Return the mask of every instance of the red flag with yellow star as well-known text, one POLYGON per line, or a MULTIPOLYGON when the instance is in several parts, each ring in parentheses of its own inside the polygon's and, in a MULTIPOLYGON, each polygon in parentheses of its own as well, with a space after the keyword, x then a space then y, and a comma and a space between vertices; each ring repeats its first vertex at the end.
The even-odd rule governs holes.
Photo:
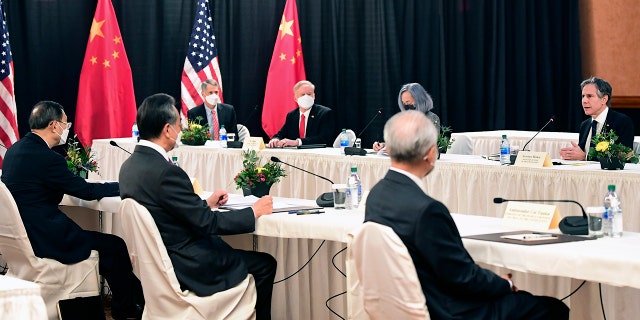
POLYGON ((299 27, 297 9, 295 0, 287 0, 281 20, 269 70, 268 73, 262 115, 262 127, 270 138, 277 133, 284 124, 287 113, 297 107, 296 103, 294 99, 293 87, 297 82, 306 79, 299 27))
POLYGON ((88 146, 92 144, 93 139, 113 138, 131 136, 131 127, 136 118, 136 105, 131 70, 111 0, 98 0, 97 6, 90 32, 89 39, 81 72, 76 110, 74 130, 83 146, 88 146))

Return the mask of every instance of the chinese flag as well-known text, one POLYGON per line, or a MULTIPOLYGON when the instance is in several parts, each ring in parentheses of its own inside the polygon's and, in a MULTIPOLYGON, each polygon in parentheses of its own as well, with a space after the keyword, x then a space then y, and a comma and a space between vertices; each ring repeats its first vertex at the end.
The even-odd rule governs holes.
POLYGON ((110 0, 99 0, 93 20, 81 73, 75 119, 75 132, 83 146, 90 146, 95 139, 131 136, 131 127, 136 118, 136 105, 131 70, 126 53, 113 7, 110 0))
POLYGON ((293 86, 299 81, 306 79, 299 27, 297 9, 295 0, 287 0, 283 14, 281 19, 270 66, 268 73, 262 116, 262 127, 270 138, 277 133, 284 123, 287 112, 297 107, 294 99, 293 86))

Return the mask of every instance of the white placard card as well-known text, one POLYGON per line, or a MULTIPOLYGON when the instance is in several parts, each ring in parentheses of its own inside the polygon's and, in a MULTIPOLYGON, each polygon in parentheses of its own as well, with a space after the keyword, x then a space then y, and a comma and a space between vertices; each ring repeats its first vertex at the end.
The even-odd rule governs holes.
POLYGON ((242 150, 253 150, 258 151, 264 149, 265 147, 262 137, 248 137, 243 141, 243 145, 242 150))
POLYGON ((532 167, 549 167, 553 165, 551 161, 548 153, 546 152, 519 151, 515 162, 513 166, 532 167))
POLYGON ((557 228, 561 217, 555 205, 536 204, 524 202, 510 201, 507 206, 502 222, 503 226, 513 227, 525 229, 538 230, 547 230, 557 228))

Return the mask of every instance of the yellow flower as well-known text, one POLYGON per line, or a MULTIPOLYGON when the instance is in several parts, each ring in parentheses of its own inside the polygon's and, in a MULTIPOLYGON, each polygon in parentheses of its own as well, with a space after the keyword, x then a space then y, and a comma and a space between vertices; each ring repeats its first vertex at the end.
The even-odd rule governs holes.
POLYGON ((194 123, 193 122, 189 124, 190 130, 197 130, 202 128, 202 126, 200 124, 194 123))
POLYGON ((262 167, 258 167, 257 170, 258 173, 262 173, 263 170, 266 170, 262 167))
POLYGON ((609 149, 610 143, 606 141, 600 141, 596 146, 596 151, 603 152, 607 151, 609 149))

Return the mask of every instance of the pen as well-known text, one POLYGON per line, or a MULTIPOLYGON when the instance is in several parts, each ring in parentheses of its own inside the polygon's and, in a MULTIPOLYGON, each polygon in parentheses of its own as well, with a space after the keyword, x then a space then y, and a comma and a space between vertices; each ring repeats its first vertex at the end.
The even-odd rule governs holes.
POLYGON ((550 234, 528 234, 530 235, 525 235, 524 234, 523 239, 530 239, 547 238, 554 238, 554 235, 550 234))
POLYGON ((302 210, 297 213, 297 215, 316 214, 323 213, 324 213, 324 211, 318 210, 302 210))

